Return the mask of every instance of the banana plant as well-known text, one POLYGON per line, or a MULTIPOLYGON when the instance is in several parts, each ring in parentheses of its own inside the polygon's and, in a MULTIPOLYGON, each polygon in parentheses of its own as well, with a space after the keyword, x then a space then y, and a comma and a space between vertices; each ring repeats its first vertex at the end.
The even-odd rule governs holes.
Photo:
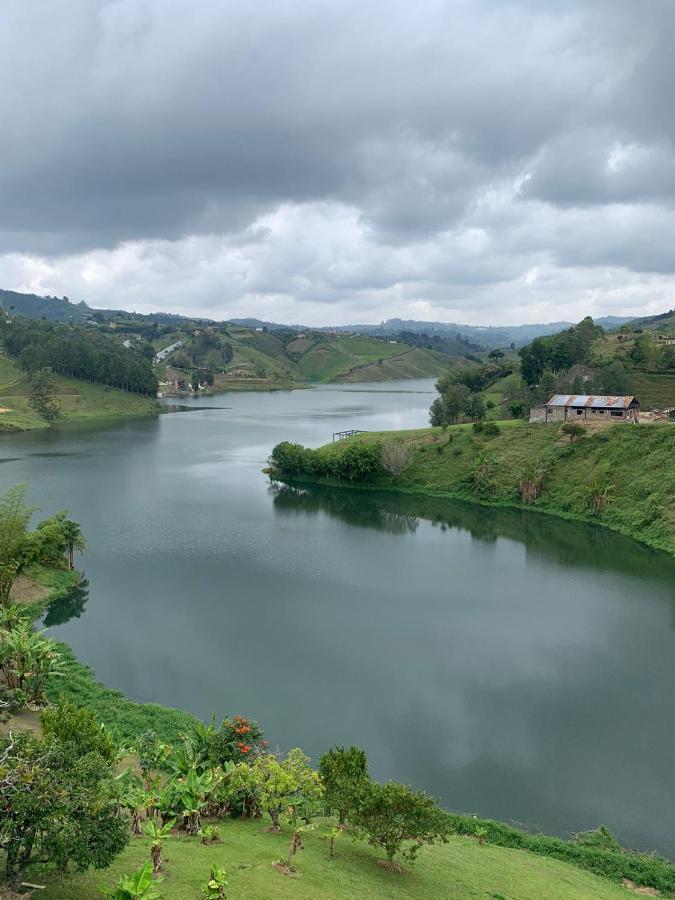
POLYGON ((175 779, 170 782, 173 792, 173 814, 183 819, 186 833, 192 835, 197 834, 200 828, 202 811, 207 801, 220 779, 220 773, 214 770, 207 770, 200 774, 195 767, 188 771, 186 775, 175 779))
POLYGON ((225 888, 228 883, 226 879, 227 875, 226 869, 213 864, 211 867, 209 880, 201 885, 201 890, 202 896, 207 900, 222 900, 226 897, 225 888))
POLYGON ((129 876, 123 876, 112 890, 105 893, 109 900, 160 900, 162 895, 153 881, 152 864, 149 862, 129 876))
POLYGON ((161 855, 164 840, 171 832, 177 820, 174 818, 162 825, 158 825, 157 821, 153 819, 146 820, 143 824, 143 831, 147 836, 151 838, 151 849, 152 872, 153 876, 157 876, 160 871, 162 862, 161 855))

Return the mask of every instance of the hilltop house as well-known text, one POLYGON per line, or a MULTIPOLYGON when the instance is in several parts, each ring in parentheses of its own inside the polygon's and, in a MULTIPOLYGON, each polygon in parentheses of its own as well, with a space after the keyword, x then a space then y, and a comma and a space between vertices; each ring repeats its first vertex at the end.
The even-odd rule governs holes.
POLYGON ((600 422, 605 421, 612 422, 621 421, 635 423, 639 422, 639 402, 635 396, 566 395, 556 394, 550 398, 544 406, 533 408, 530 412, 530 422, 564 422, 569 421, 584 422, 589 421, 600 422))

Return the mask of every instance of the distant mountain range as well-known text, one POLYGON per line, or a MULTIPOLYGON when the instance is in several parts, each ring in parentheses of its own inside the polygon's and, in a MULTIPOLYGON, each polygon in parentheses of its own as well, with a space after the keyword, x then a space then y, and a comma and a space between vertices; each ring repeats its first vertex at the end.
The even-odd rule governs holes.
MULTIPOLYGON (((429 322, 418 320, 389 319, 379 324, 352 324, 319 328, 294 324, 290 325, 266 321, 255 318, 235 318, 228 321, 234 324, 250 328, 264 328, 269 331, 301 331, 308 330, 332 333, 344 332, 383 337, 408 332, 443 337, 460 337, 484 348, 507 347, 512 344, 518 347, 528 343, 536 337, 555 333, 569 327, 574 323, 563 321, 539 324, 527 324, 515 326, 480 326, 441 322, 429 322)), ((44 318, 51 321, 79 323, 102 315, 107 319, 116 315, 134 315, 121 310, 93 309, 85 302, 73 303, 66 297, 61 298, 22 293, 0 289, 0 308, 31 318, 44 318)), ((137 316, 141 319, 163 322, 212 321, 173 314, 159 312, 137 316)), ((613 328, 633 320, 633 317, 605 316, 594 321, 605 328, 613 328)))

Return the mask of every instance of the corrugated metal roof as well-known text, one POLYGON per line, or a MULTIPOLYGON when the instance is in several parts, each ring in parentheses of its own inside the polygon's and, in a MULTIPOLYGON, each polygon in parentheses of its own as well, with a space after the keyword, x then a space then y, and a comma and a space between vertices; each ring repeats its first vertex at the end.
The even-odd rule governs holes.
POLYGON ((553 395, 545 405, 559 407, 569 407, 576 408, 580 407, 597 408, 620 409, 627 409, 636 398, 633 396, 613 396, 591 395, 553 395))

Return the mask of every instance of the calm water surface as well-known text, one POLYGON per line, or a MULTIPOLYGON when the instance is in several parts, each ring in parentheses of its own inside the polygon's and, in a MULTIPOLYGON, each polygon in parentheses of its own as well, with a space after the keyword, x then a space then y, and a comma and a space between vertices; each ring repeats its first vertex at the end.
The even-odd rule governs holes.
POLYGON ((386 429, 424 426, 434 387, 427 381, 322 388, 288 393, 232 394, 189 402, 190 411, 98 429, 61 429, 0 439, 0 489, 25 480, 45 516, 65 507, 83 526, 90 545, 83 562, 91 590, 49 616, 53 636, 68 641, 104 682, 139 700, 183 707, 200 716, 240 712, 256 716, 274 745, 303 747, 314 759, 332 744, 357 743, 367 748, 374 776, 405 781, 435 794, 448 808, 489 815, 560 833, 608 823, 626 843, 675 856, 675 597, 675 562, 613 534, 536 515, 476 508, 458 503, 344 490, 273 488, 260 472, 272 446, 282 438, 319 446, 342 428, 386 429))

